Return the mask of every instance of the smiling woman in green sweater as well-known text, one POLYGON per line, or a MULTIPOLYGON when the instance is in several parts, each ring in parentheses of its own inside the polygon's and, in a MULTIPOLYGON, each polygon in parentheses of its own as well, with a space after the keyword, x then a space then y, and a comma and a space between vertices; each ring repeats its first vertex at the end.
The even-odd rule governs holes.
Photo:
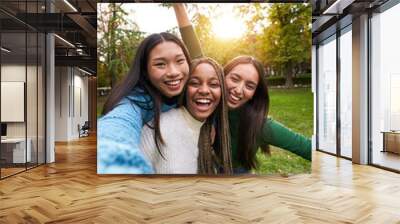
MULTIPOLYGON (((256 153, 260 147, 264 151, 268 151, 268 145, 276 146, 294 153, 308 160, 311 160, 311 140, 297 133, 293 132, 278 122, 268 118, 269 100, 268 91, 265 78, 265 71, 261 63, 256 59, 250 56, 240 56, 233 59, 225 65, 224 70, 227 93, 227 98, 229 109, 229 120, 231 139, 231 144, 233 167, 235 173, 246 173, 257 166, 256 153)), ((182 38, 187 47, 192 58, 202 57, 203 55, 200 44, 183 4, 179 3, 173 5, 180 30, 182 38)))

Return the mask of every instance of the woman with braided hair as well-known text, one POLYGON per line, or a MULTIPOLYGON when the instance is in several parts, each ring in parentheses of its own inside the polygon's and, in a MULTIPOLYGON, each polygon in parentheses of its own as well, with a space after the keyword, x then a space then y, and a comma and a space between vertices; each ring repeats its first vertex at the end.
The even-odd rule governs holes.
POLYGON ((140 149, 150 162, 154 169, 156 174, 200 174, 209 175, 221 173, 228 174, 232 174, 232 168, 230 150, 228 113, 228 107, 225 98, 225 91, 222 67, 216 62, 209 58, 200 58, 192 61, 189 79, 185 87, 183 96, 180 101, 180 107, 168 111, 161 114, 160 121, 160 132, 163 137, 164 143, 158 148, 154 141, 154 133, 152 130, 152 122, 150 122, 144 127, 142 132, 140 149), (215 126, 215 140, 214 145, 211 141, 211 134, 212 126, 215 126))

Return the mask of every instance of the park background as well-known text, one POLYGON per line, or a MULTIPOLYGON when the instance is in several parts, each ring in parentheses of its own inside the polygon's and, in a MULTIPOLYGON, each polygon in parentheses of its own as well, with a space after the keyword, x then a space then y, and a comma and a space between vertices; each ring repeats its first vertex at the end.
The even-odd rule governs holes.
MULTIPOLYGON (((220 4, 202 4, 185 4, 190 18, 200 41, 205 55, 215 59, 222 65, 231 59, 239 55, 252 55, 261 61, 266 69, 269 88, 270 100, 269 116, 293 130, 310 138, 313 132, 313 96, 311 90, 311 5, 301 3, 280 3, 270 4, 264 3, 220 4)), ((100 116, 105 100, 112 87, 127 73, 139 44, 148 34, 162 32, 170 32, 180 36, 174 12, 170 4, 142 3, 98 3, 98 26, 97 30, 98 52, 97 60, 98 82, 97 114, 100 116)), ((311 172, 311 162, 284 150, 271 146, 271 155, 257 154, 260 162, 259 167, 254 173, 259 174, 277 174, 286 175, 311 172)))

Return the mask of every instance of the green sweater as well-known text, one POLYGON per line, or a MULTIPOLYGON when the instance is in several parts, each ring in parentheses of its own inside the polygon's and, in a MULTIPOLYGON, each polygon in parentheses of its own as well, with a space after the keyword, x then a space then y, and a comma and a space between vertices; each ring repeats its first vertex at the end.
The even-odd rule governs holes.
MULTIPOLYGON (((282 148, 300 156, 308 160, 311 160, 311 143, 310 139, 292 131, 278 122, 268 118, 265 122, 262 128, 262 131, 258 137, 257 144, 254 148, 256 151, 261 145, 265 145, 267 144, 282 148)), ((239 112, 235 111, 229 111, 229 121, 231 137, 231 143, 233 167, 236 168, 242 167, 239 162, 238 157, 239 112)), ((203 55, 199 41, 192 26, 187 26, 179 29, 183 40, 189 51, 191 57, 194 58, 202 57, 203 55)))
MULTIPOLYGON (((311 140, 299 134, 292 131, 280 123, 268 117, 263 125, 262 130, 256 141, 256 146, 252 149, 256 151, 260 146, 265 145, 272 145, 284 149, 302 157, 307 160, 311 160, 311 140)), ((239 111, 229 111, 229 124, 230 126, 231 140, 232 160, 234 168, 243 167, 239 162, 238 152, 239 120, 239 111)))

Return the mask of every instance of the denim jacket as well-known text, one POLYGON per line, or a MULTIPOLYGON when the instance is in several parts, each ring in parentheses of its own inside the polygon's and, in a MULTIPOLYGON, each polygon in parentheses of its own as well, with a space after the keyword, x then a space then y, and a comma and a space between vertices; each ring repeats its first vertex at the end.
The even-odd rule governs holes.
MULTIPOLYGON (((122 99, 114 109, 98 119, 97 150, 97 174, 148 174, 153 173, 153 169, 150 164, 145 158, 139 149, 141 133, 143 125, 151 120, 154 116, 153 107, 153 102, 150 96, 137 87, 132 93, 122 99)), ((163 104, 161 109, 162 113, 172 108, 176 107, 176 105, 169 105, 163 104)))

